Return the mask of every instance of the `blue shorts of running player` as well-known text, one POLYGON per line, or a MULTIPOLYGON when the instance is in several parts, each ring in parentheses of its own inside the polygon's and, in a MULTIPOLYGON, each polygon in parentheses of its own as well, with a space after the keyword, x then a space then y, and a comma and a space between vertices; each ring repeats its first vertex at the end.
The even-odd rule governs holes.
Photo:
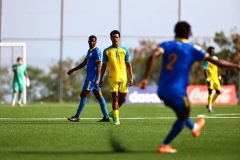
POLYGON ((86 79, 83 86, 82 90, 87 90, 91 92, 94 90, 100 90, 102 89, 98 86, 95 86, 95 79, 90 79, 86 78, 86 79))
POLYGON ((163 99, 164 104, 169 107, 173 109, 176 112, 174 113, 178 113, 178 112, 183 110, 189 107, 189 105, 188 100, 186 95, 180 96, 172 96, 160 95, 158 94, 159 97, 162 101, 163 99))

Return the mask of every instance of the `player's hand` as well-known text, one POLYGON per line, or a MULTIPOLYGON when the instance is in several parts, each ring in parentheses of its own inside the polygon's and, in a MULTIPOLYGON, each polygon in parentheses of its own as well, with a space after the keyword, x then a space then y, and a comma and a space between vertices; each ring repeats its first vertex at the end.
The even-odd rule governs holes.
POLYGON ((210 85, 210 80, 207 76, 206 81, 208 88, 210 85))
POLYGON ((70 76, 74 71, 74 69, 73 71, 72 69, 68 71, 67 74, 70 76))
POLYGON ((101 88, 103 83, 101 79, 99 82, 99 85, 101 88))
POLYGON ((30 81, 28 77, 26 79, 26 87, 30 87, 30 81))
POLYGON ((138 84, 139 88, 144 89, 148 86, 149 80, 148 79, 144 79, 138 84))
POLYGON ((95 86, 99 86, 99 81, 97 79, 94 84, 95 86))
POLYGON ((133 85, 133 81, 132 77, 129 81, 129 85, 128 83, 129 87, 133 85))
POLYGON ((221 76, 219 76, 219 82, 221 85, 221 76))

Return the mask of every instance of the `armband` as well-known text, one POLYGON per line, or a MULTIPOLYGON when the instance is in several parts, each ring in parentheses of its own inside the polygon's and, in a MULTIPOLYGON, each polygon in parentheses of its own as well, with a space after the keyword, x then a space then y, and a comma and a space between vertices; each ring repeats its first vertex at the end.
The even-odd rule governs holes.
POLYGON ((221 80, 221 76, 217 77, 220 79, 218 80, 221 80))
POLYGON ((206 81, 210 81, 210 79, 208 78, 206 78, 206 81))

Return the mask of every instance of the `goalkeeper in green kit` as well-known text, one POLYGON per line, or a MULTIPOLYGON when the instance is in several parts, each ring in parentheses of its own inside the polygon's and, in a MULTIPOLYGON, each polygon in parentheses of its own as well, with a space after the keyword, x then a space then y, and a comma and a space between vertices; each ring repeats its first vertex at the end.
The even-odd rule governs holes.
POLYGON ((29 86, 30 84, 27 73, 26 66, 25 67, 22 63, 22 59, 23 58, 19 57, 17 59, 17 64, 13 65, 12 69, 14 73, 13 84, 13 93, 12 106, 15 106, 15 103, 18 97, 18 105, 21 106, 22 106, 23 93, 25 82, 25 76, 26 78, 26 85, 29 86))

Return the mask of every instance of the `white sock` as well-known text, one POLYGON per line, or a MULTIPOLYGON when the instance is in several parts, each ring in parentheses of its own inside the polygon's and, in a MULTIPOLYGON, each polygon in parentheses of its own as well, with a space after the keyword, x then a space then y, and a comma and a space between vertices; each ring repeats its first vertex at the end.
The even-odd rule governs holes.
POLYGON ((194 124, 194 128, 193 126, 192 132, 194 132, 199 129, 199 125, 195 123, 194 124))

